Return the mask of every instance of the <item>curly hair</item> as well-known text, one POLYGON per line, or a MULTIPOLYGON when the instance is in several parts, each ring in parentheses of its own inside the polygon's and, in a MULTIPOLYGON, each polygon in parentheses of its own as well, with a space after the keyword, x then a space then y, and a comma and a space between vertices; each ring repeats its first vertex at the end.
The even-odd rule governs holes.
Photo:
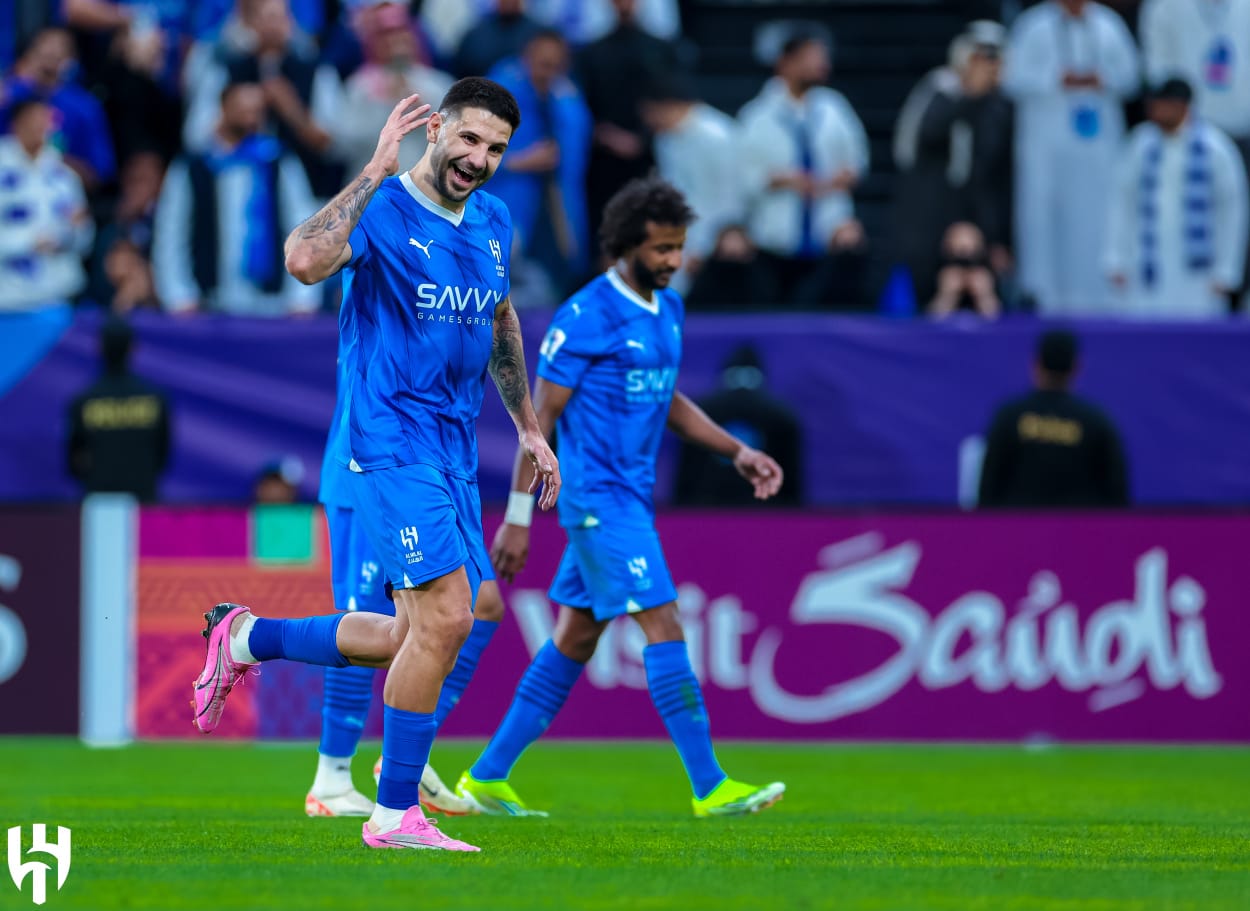
POLYGON ((485 110, 510 124, 514 132, 519 126, 521 119, 521 113, 516 99, 508 89, 496 82, 482 77, 467 77, 459 80, 452 85, 442 100, 439 110, 444 117, 456 117, 465 108, 479 108, 485 110))
POLYGON ((671 184, 656 176, 630 180, 606 204, 600 228, 600 243, 605 254, 614 259, 639 246, 646 240, 648 222, 660 225, 686 227, 697 217, 682 193, 671 184))

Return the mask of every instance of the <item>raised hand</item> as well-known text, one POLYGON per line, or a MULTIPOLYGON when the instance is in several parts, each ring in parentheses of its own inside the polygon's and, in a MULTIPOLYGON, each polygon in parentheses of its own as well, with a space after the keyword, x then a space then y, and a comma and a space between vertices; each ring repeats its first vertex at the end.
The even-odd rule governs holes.
POLYGON ((431 104, 421 104, 411 110, 407 110, 419 100, 419 95, 413 94, 401 100, 392 111, 379 135, 379 140, 371 163, 382 169, 388 177, 397 173, 399 169, 399 151, 402 140, 410 133, 428 123, 430 116, 431 104))

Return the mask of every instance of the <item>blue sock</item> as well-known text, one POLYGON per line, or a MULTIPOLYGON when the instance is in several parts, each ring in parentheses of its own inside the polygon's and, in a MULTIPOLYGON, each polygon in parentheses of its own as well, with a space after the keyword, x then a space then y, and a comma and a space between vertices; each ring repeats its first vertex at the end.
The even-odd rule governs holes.
POLYGON ((535 657, 523 676, 503 722, 470 770, 470 774, 479 781, 506 780, 515 763, 525 749, 544 732, 564 703, 572 687, 584 669, 584 665, 564 656, 550 639, 535 657))
POLYGON ((378 786, 377 803, 384 807, 401 810, 417 805, 419 801, 419 784, 437 729, 433 714, 404 711, 388 705, 384 707, 384 723, 381 773, 378 786))
POLYGON ((727 777, 716 759, 711 740, 709 723, 700 687, 691 667, 685 641, 672 641, 648 645, 643 652, 648 687, 654 704, 666 726, 687 772, 696 798, 703 798, 727 777))
POLYGON ((336 643, 337 629, 346 614, 338 613, 331 615, 322 615, 299 619, 279 620, 256 618, 248 639, 248 648, 259 662, 281 658, 328 667, 346 667, 350 663, 338 649, 336 643))
POLYGON ((319 751, 323 756, 350 757, 354 755, 365 725, 372 699, 372 690, 375 668, 349 666, 325 668, 322 708, 322 730, 319 751))
POLYGON ((484 650, 490 642, 499 625, 498 621, 490 621, 475 619, 470 634, 460 649, 455 665, 443 683, 435 713, 436 724, 440 727, 448 715, 458 702, 474 673, 484 650))

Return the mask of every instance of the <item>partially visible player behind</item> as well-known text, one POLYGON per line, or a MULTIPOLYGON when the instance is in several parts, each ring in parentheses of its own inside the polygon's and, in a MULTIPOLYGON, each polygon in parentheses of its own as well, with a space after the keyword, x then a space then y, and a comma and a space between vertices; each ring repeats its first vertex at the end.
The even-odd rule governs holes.
MULTIPOLYGON (((340 611, 362 611, 395 616, 395 606, 386 594, 383 570, 355 516, 350 490, 351 471, 338 464, 334 454, 342 444, 337 435, 345 431, 346 390, 349 379, 344 376, 355 329, 341 335, 335 408, 321 468, 319 500, 324 505, 330 540, 332 589, 335 608, 340 611)), ((305 799, 305 812, 309 817, 371 816, 375 802, 355 788, 350 769, 371 707, 375 668, 351 665, 325 668, 322 704, 322 725, 315 779, 305 799)), ((502 617, 503 603, 496 584, 484 581, 474 608, 474 625, 441 692, 435 717, 438 727, 460 698, 502 617)), ((473 812, 472 806, 444 784, 432 766, 426 764, 420 783, 420 802, 425 809, 453 816, 473 812)), ((381 759, 374 766, 375 781, 380 775, 381 759)))
MULTIPOLYGON (((695 816, 741 815, 763 809, 781 798, 785 786, 777 782, 760 787, 729 779, 715 756, 701 690, 690 663, 676 604, 676 593, 655 528, 653 496, 657 455, 664 427, 731 460, 761 500, 779 491, 783 472, 772 458, 734 438, 675 388, 682 347, 683 303, 668 283, 681 264, 686 228, 695 216, 682 195, 669 184, 655 178, 628 183, 606 206, 600 241, 615 265, 571 297, 557 312, 541 347, 534 406, 547 435, 557 428, 564 487, 557 509, 569 541, 548 595, 560 607, 555 632, 526 670, 507 714, 483 753, 461 778, 456 789, 488 814, 534 815, 507 781, 516 761, 557 715, 611 619, 627 613, 637 621, 648 641, 643 653, 648 688, 689 776, 695 816)), ((500 576, 509 582, 524 567, 528 553, 532 473, 524 453, 518 453, 507 515, 495 538, 491 557, 500 576)))
POLYGON ((538 424, 530 399, 518 320, 509 300, 511 219, 501 202, 477 190, 496 171, 521 116, 515 100, 504 87, 474 76, 453 84, 434 115, 412 95, 398 104, 381 132, 374 158, 354 182, 290 235, 286 248, 288 270, 308 284, 345 270, 340 333, 350 331, 356 347, 348 352, 347 450, 336 453, 337 462, 352 469, 352 505, 395 596, 396 617, 358 612, 293 620, 267 620, 238 605, 221 604, 208 613, 206 664, 194 687, 197 726, 206 732, 216 727, 230 689, 262 660, 286 659, 327 666, 390 666, 384 690, 383 757, 376 805, 361 834, 366 847, 479 850, 440 832, 419 806, 419 784, 436 731, 435 712, 442 686, 472 628, 472 607, 490 563, 483 542, 477 472, 476 428, 487 374, 493 379, 543 490, 540 508, 555 506, 560 484, 558 464, 538 424), (401 138, 426 124, 428 145, 417 165, 396 179, 401 138))

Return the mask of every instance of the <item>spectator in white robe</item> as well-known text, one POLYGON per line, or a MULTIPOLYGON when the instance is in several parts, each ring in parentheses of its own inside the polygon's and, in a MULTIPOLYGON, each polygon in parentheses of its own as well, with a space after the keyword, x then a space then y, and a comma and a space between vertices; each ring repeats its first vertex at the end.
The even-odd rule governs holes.
POLYGON ((1095 315, 1108 313, 1113 296, 1100 260, 1114 168, 1124 132, 1123 102, 1139 89, 1139 62, 1133 39, 1121 18, 1110 8, 1084 0, 1049 0, 1022 13, 1013 27, 1005 62, 1004 89, 1017 103, 1015 195, 1016 244, 1020 284, 1043 315, 1095 315))
POLYGON ((686 293, 700 265, 710 256, 723 229, 742 220, 743 208, 736 151, 739 128, 734 118, 700 100, 689 77, 681 73, 662 73, 655 76, 644 89, 641 111, 643 120, 654 135, 653 146, 659 174, 682 192, 699 217, 688 229, 681 270, 673 277, 672 286, 681 293, 686 293))
POLYGON ((82 257, 90 247, 94 231, 80 177, 49 142, 54 120, 54 110, 41 98, 26 98, 15 103, 11 108, 10 135, 0 136, 0 312, 35 310, 66 305, 86 285, 82 257))
MULTIPOLYGON (((1238 147, 1248 178, 1250 174, 1250 0, 1146 0, 1141 10, 1140 29, 1144 61, 1149 79, 1155 84, 1175 75, 1186 79, 1195 90, 1194 114, 1224 131, 1238 147)), ((1250 304, 1250 282, 1244 274, 1240 291, 1244 294, 1243 309, 1250 304)), ((1250 271, 1250 253, 1248 249, 1246 256, 1246 271, 1250 271)))
POLYGON ((1116 168, 1116 190, 1107 237, 1106 267, 1121 296, 1121 312, 1129 316, 1147 318, 1219 318, 1228 315, 1231 293, 1241 284, 1248 226, 1247 184, 1237 148, 1217 126, 1190 114, 1192 89, 1186 81, 1174 77, 1154 89, 1148 102, 1149 120, 1133 130, 1116 168))

